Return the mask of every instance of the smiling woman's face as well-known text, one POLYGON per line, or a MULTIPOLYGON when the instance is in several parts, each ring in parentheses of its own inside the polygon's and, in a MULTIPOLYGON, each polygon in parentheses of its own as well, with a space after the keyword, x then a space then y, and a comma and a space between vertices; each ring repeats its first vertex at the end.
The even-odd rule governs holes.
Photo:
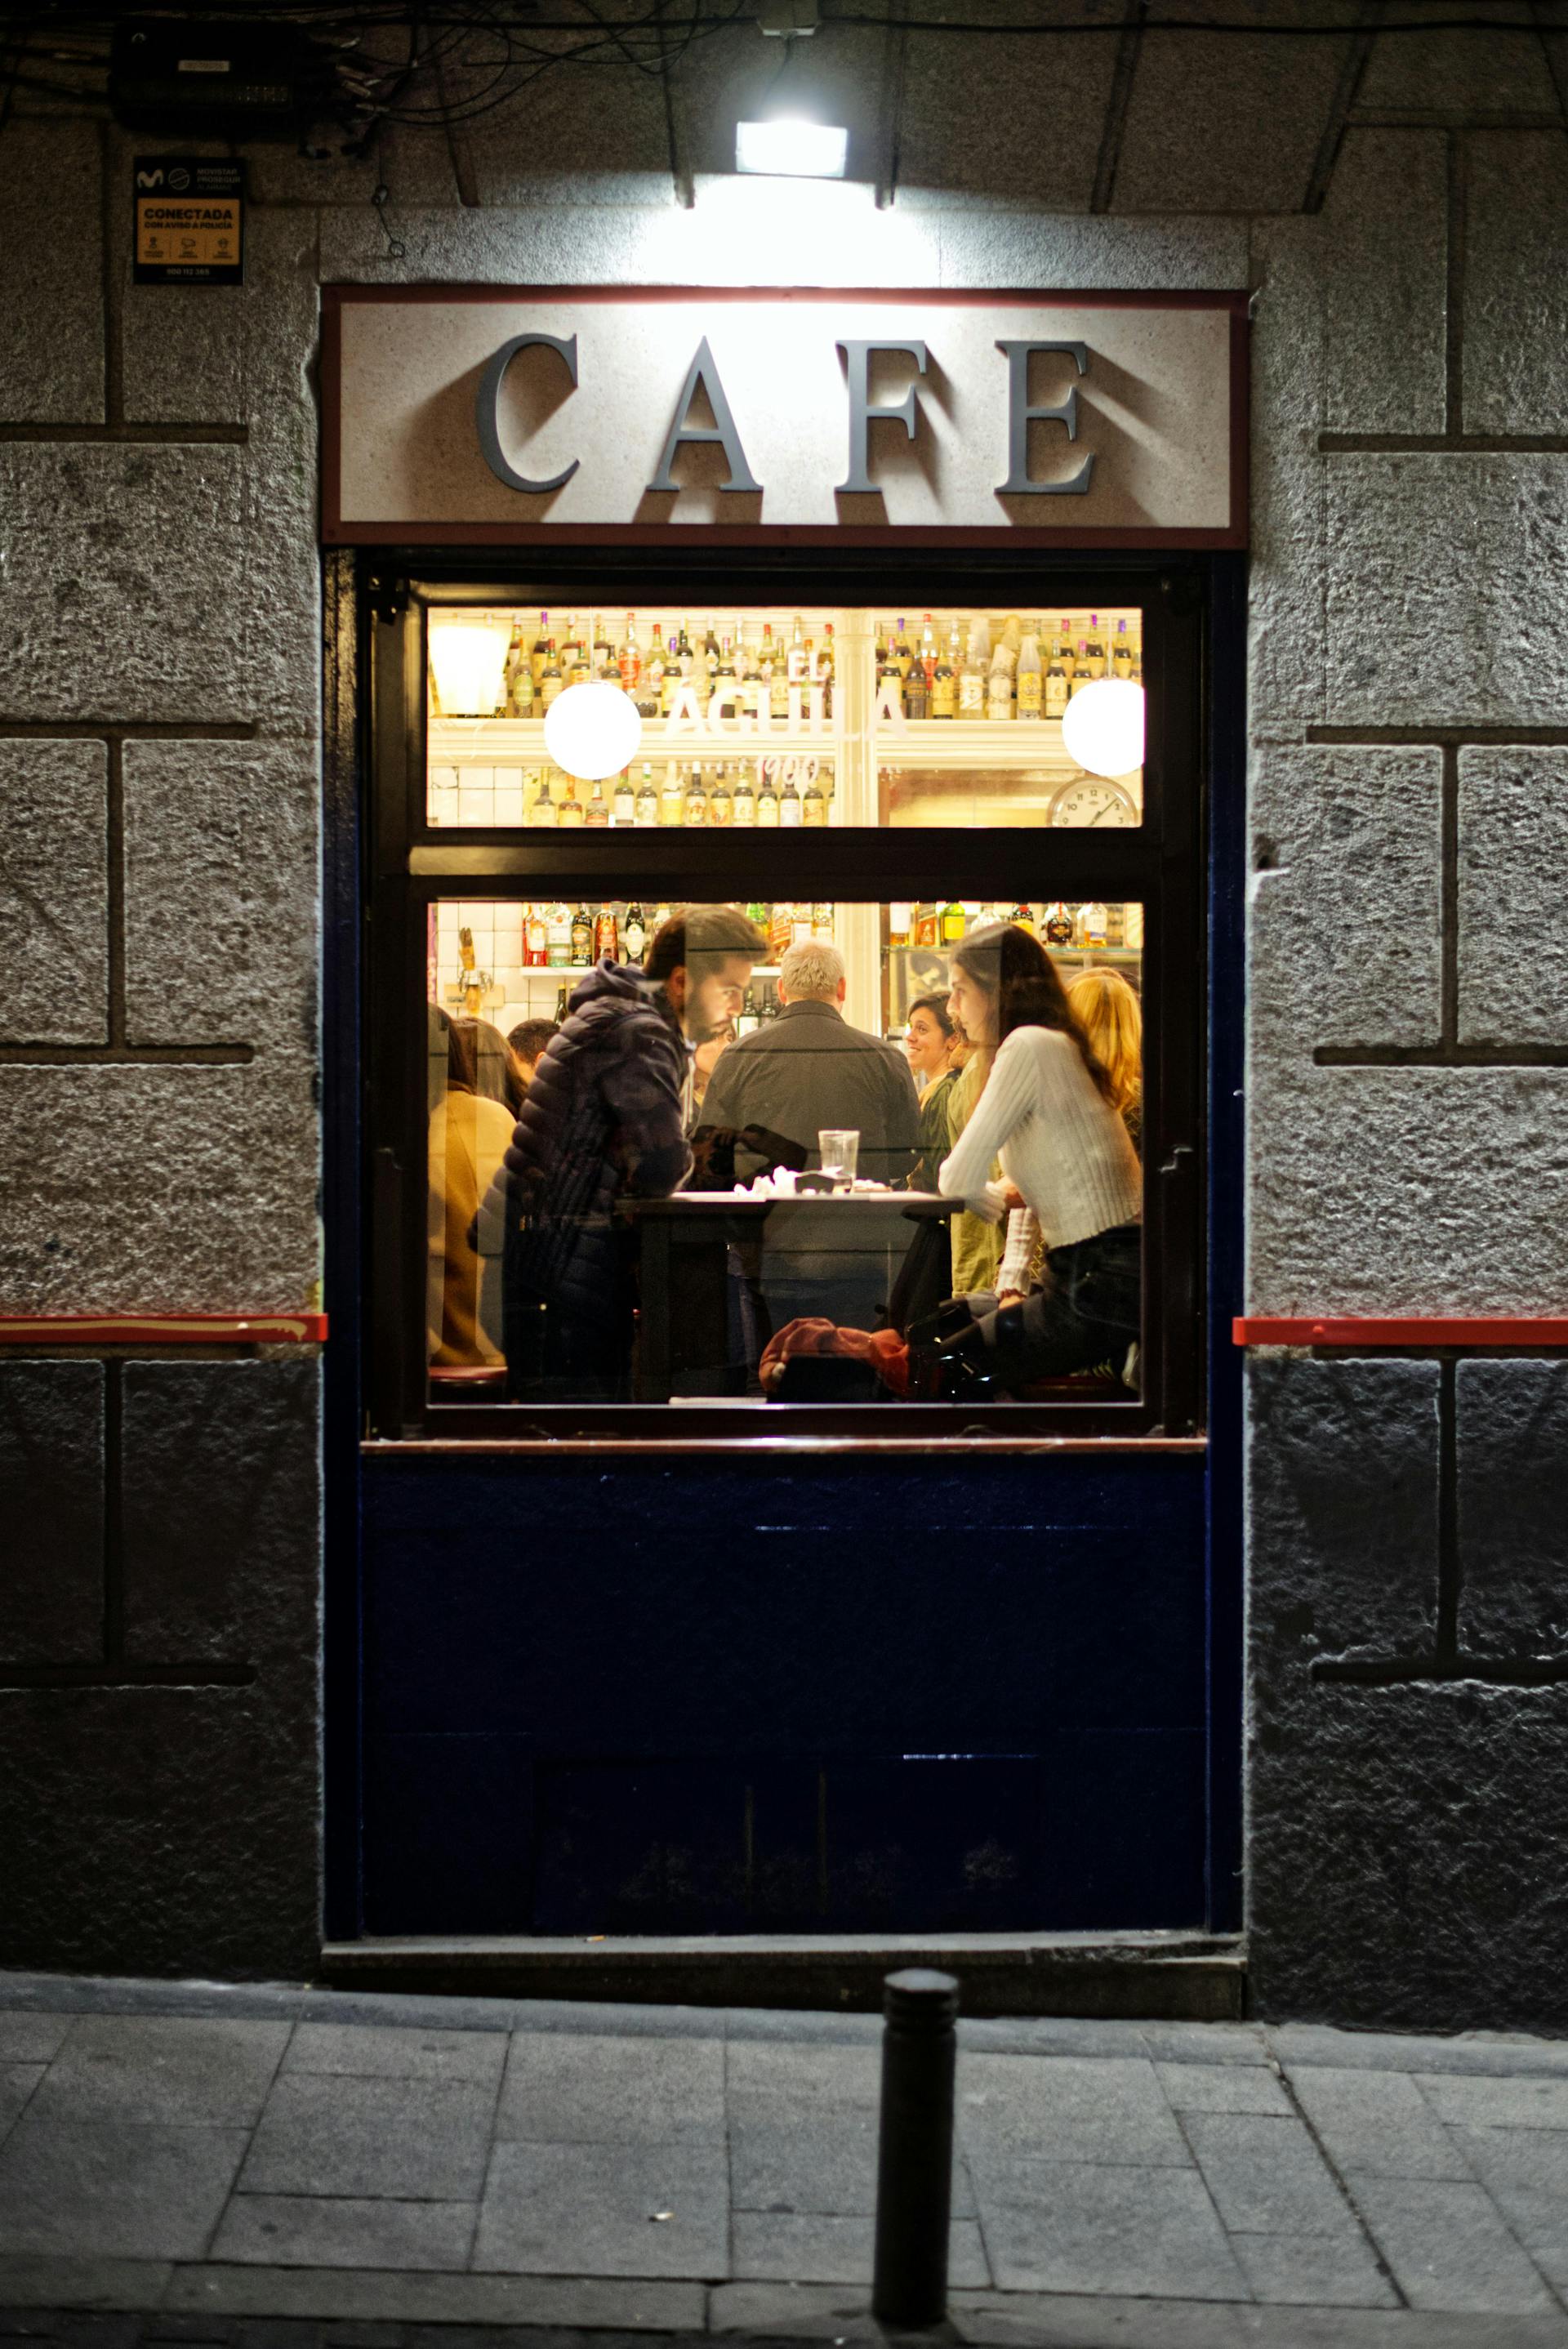
POLYGON ((947 1038, 929 1009, 922 1007, 911 1012, 904 1040, 906 1054, 913 1069, 918 1073, 928 1077, 934 1075, 946 1065, 947 1038))

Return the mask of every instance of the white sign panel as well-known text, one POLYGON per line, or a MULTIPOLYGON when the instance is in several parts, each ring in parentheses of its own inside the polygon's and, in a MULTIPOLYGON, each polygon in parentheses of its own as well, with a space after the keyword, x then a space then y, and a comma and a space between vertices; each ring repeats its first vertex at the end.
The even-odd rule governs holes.
POLYGON ((563 533, 654 543, 695 528, 726 543, 894 541, 905 533, 975 543, 1232 546, 1245 543, 1245 297, 1227 295, 993 295, 675 292, 621 294, 353 287, 328 289, 325 356, 324 535, 329 543, 544 543, 563 533))

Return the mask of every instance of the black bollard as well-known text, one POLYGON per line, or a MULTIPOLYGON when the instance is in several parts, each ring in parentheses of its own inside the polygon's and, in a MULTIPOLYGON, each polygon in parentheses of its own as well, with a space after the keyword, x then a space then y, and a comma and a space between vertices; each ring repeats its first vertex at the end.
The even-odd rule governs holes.
POLYGON ((953 2142, 957 1982, 947 1974, 916 1967, 886 1977, 872 2314, 882 2324, 903 2331, 940 2325, 946 2316, 953 2142))

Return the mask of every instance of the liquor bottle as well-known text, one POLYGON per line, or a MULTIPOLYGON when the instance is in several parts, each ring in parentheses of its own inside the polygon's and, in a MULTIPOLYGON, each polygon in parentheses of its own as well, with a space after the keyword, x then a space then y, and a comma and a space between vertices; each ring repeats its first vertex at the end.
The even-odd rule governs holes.
POLYGON ((736 707, 738 683, 731 638, 726 635, 722 642, 713 677, 713 694, 726 699, 732 715, 736 707))
POLYGON ((618 922, 613 905, 602 905, 594 925, 593 951, 595 962, 607 957, 612 961, 618 960, 618 922))
POLYGON ((611 821, 611 807, 604 798, 602 781, 595 779, 585 813, 585 827, 592 829, 609 827, 611 821))
POLYGON ((1061 657, 1059 646, 1052 649, 1043 682, 1043 707, 1046 717, 1059 719, 1066 709, 1069 695, 1069 679, 1061 657))
POLYGON ((960 943, 965 936, 965 909, 960 901, 949 901, 942 909, 940 919, 940 942, 944 947, 960 943))
POLYGON ((1088 659, 1087 638, 1078 640, 1074 664, 1068 681, 1069 698, 1074 698, 1094 680, 1088 659))
POLYGON ((877 675, 879 708, 885 695, 888 706, 894 710, 903 710, 903 679, 895 657, 892 645, 884 647, 880 659, 877 675))
POLYGON ((673 761, 666 762, 664 781, 659 797, 658 818, 660 826, 665 828, 678 827, 684 823, 686 792, 677 763, 673 761))
POLYGON ((638 901, 628 903, 622 939, 625 962, 629 965, 641 966, 645 958, 647 941, 647 931, 643 908, 638 901))
POLYGON ((810 905, 810 935, 813 939, 831 943, 834 930, 834 908, 831 903, 818 901, 810 905))
POLYGON ((741 1008, 734 1021, 735 1032, 738 1039, 755 1032, 760 1024, 760 1019, 755 988, 749 985, 745 992, 741 1008))
POLYGON ((745 643, 743 638, 740 661, 741 709, 747 717, 758 716, 762 682, 757 647, 745 643))
POLYGON ((793 617, 786 673, 787 681, 803 681, 808 674, 806 641, 801 616, 798 612, 793 617))
POLYGON ((1068 616, 1063 615, 1056 647, 1057 657, 1068 679, 1070 692, 1070 681, 1075 670, 1076 663, 1073 643, 1068 626, 1068 616))
POLYGON ((646 714, 658 715, 663 708, 663 683, 665 662, 665 650, 658 626, 655 621, 650 642, 650 647, 639 684, 639 708, 646 714))
POLYGON ((583 828, 586 811, 577 795, 577 783, 570 779, 566 784, 564 796, 561 803, 559 814, 559 826, 563 829, 583 828))
POLYGON ((732 822, 733 802, 725 766, 719 764, 708 794, 708 823, 711 828, 729 828, 732 822))
POLYGON ((549 657, 550 645, 548 611, 541 610, 539 630, 531 651, 530 661, 534 694, 537 698, 549 657))
POLYGON ((593 632, 593 676, 598 680, 619 681, 619 666, 604 617, 601 613, 596 621, 593 632))
POLYGON ((1018 901, 1013 905, 1003 917, 1031 935, 1036 935, 1035 916, 1032 904, 1018 901))
POLYGON ((914 656, 909 642, 905 618, 900 616, 896 625, 896 637, 891 649, 892 657, 897 666, 901 678, 906 680, 914 663, 914 656))
POLYGON ((792 777, 787 777, 783 791, 779 796, 779 823, 781 828, 800 828, 803 822, 803 805, 792 777))
POLYGON ((639 828, 650 828, 655 826, 658 821, 658 794, 654 782, 651 765, 644 762, 633 802, 633 823, 639 828))
POLYGON ((1130 678, 1133 662, 1133 647, 1128 633, 1126 619, 1119 619, 1117 624, 1117 631, 1111 653, 1111 664, 1115 678, 1125 681, 1130 678))
POLYGON ((512 718, 527 719, 534 714, 535 692, 530 658, 524 651, 513 672, 507 702, 508 712, 512 718))
POLYGON ((932 719, 952 719, 956 716, 958 630, 954 625, 946 651, 938 658, 932 679, 929 714, 932 719))
POLYGON ((958 679, 958 715, 961 719, 974 721, 985 719, 990 658, 989 624, 984 616, 978 616, 971 623, 966 658, 958 679))
POLYGON ((1010 720, 1015 717, 1013 672, 1011 665, 1004 657, 1006 647, 1000 642, 994 650, 986 684, 986 719, 992 722, 1010 720))
POLYGON ((1043 713, 1043 680, 1037 630, 1032 624, 1023 636, 1018 659, 1016 678, 1016 717, 1021 721, 1037 721, 1043 713))
POLYGON ((758 828, 779 828, 780 822, 780 806, 779 794, 765 767, 761 771, 761 780, 756 801, 756 823, 758 828))
POLYGON ((564 1022, 568 1015, 569 988, 564 982, 559 988, 554 1012, 554 1019, 558 1025, 564 1022))
MULTIPOLYGON (((908 671, 903 682, 903 709, 906 719, 913 722, 923 721, 930 714, 931 681, 923 645, 921 651, 913 654, 908 671)), ((930 620, 927 615, 925 636, 930 637, 930 620)))
POLYGON ((542 968, 547 966, 548 958, 546 925, 543 911, 539 905, 531 905, 527 908, 525 929, 525 964, 531 968, 542 968))
POLYGON ((1015 674, 1021 647, 1021 627, 1017 614, 1009 614, 991 657, 991 667, 994 672, 1000 665, 1010 677, 1015 674))
POLYGON ((786 649, 781 641, 776 648, 770 687, 769 709, 774 719, 788 719, 789 704, 789 677, 786 649))
POLYGON ((667 638, 660 696, 661 713, 667 716, 672 709, 684 679, 677 638, 673 636, 667 638))
POLYGON ((542 710, 548 711, 563 689, 564 680, 553 642, 547 649, 547 655, 542 677, 539 698, 542 710))
POLYGON ((826 826, 828 819, 828 802, 813 775, 808 781, 800 800, 801 822, 804 828, 820 828, 826 826))
POLYGON ((584 905, 579 905, 572 916, 570 931, 570 956, 573 967, 587 968, 593 960, 593 923, 584 905))
POLYGON ((550 908, 547 917, 547 962, 552 968, 568 968, 571 960, 572 920, 570 911, 564 904, 556 904, 550 908))
POLYGON ((510 713, 517 672, 520 666, 527 667, 527 649, 523 642, 521 618, 514 618, 511 640, 505 658, 502 675, 501 707, 510 713))
POLYGON ((1106 908, 1107 916, 1105 943, 1109 948, 1119 948, 1125 943, 1125 909, 1122 903, 1108 901, 1106 908))
POLYGON ((529 812, 528 822, 530 828, 556 828, 559 823, 559 810, 552 797, 550 776, 547 771, 541 778, 539 792, 529 812))
POLYGON ((746 771, 742 768, 738 776, 732 797, 731 823, 736 827, 753 828, 758 821, 757 798, 746 771))
POLYGON ((1106 905, 1099 901, 1088 901, 1078 907, 1075 922, 1075 944, 1088 947, 1105 947, 1108 918, 1106 905))
POLYGON ((769 933, 772 918, 772 907, 770 904, 761 901, 749 901, 744 907, 746 916, 766 937, 769 933))
POLYGON ((1046 943, 1050 947, 1062 947, 1071 944, 1074 934, 1074 917, 1065 903, 1057 901, 1046 905, 1042 916, 1042 929, 1046 943))
POLYGON ((1091 678, 1098 678, 1106 675, 1107 660, 1105 647, 1099 636, 1099 615, 1091 614, 1087 651, 1088 666, 1091 678))
POLYGON ((700 762, 693 764, 687 781, 683 805, 683 824, 688 828, 707 828, 708 822, 708 798, 703 777, 700 762))
POLYGON ((910 944, 912 922, 912 906, 910 903, 890 903, 888 909, 888 942, 890 949, 906 947, 910 944))
POLYGON ((772 905, 768 933, 770 962, 777 965, 793 940, 796 908, 791 901, 778 901, 772 905))
POLYGON ((622 771, 615 780, 612 805, 612 820, 616 826, 632 825, 635 821, 635 796, 631 778, 629 766, 622 771))
POLYGON ((688 680, 695 675, 696 660, 688 631, 687 621, 683 617, 676 647, 677 659, 682 678, 688 680))
POLYGON ((636 634, 636 616, 634 611, 627 611, 625 637, 621 649, 618 665, 620 678, 624 690, 634 698, 642 677, 643 656, 636 634))

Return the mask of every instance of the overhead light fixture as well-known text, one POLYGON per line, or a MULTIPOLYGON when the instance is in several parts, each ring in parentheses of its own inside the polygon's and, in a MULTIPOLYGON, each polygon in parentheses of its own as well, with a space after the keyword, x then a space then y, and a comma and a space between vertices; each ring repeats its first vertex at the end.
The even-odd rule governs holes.
POLYGON ((848 129, 812 122, 798 116, 785 116, 765 120, 737 122, 736 169, 741 173, 841 180, 846 172, 848 129))
POLYGON ((789 87, 796 62, 796 43, 815 34, 820 25, 818 0, 762 0, 757 22, 764 37, 781 42, 780 61, 758 119, 737 122, 736 169, 740 174, 841 179, 846 173, 848 129, 818 121, 799 91, 789 87))
POLYGON ((567 773, 580 780, 600 781, 618 772, 634 758, 642 741, 643 719, 630 698, 619 686, 603 680, 581 683, 566 688, 555 699, 544 717, 544 741, 553 761, 567 773))
POLYGON ((1085 771, 1109 779, 1126 776, 1143 764, 1145 735, 1144 688, 1125 679, 1099 678, 1088 685, 1071 697, 1062 719, 1064 746, 1085 771))
POLYGON ((431 615, 429 628, 429 658, 442 716, 493 716, 501 703, 505 664, 511 636, 511 621, 490 614, 471 616, 431 615))

